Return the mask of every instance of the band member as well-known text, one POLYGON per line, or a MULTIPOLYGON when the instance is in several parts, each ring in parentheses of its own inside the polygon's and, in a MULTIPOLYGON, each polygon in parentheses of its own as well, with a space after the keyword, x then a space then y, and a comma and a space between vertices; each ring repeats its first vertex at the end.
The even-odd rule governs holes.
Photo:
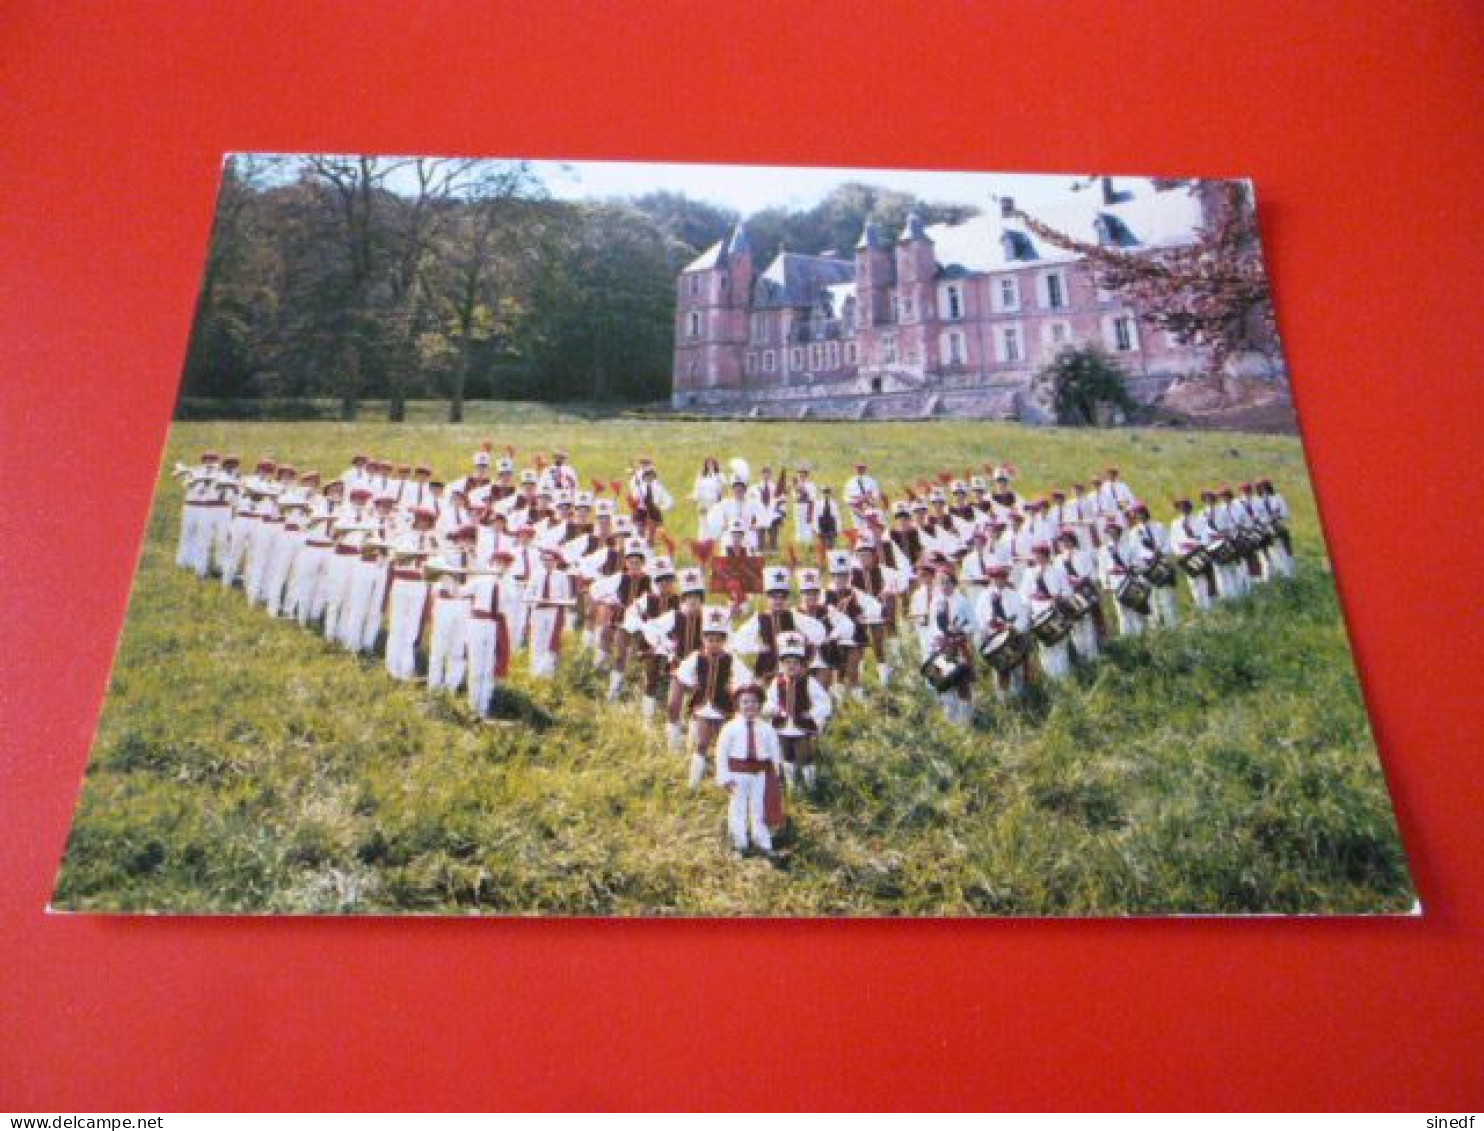
POLYGON ((937 567, 933 591, 928 610, 929 656, 947 657, 967 667, 966 677, 938 694, 949 720, 961 726, 968 726, 972 719, 973 656, 971 648, 976 628, 974 613, 967 600, 957 587, 956 573, 951 564, 943 563, 937 567))
POLYGON ((731 647, 735 653, 750 656, 754 675, 761 681, 770 680, 778 670, 780 639, 788 633, 798 633, 816 647, 825 642, 827 632, 823 623, 801 612, 795 612, 787 607, 792 590, 792 580, 788 568, 770 567, 764 570, 764 582, 767 607, 756 614, 733 635, 731 647))
POLYGON ((801 547, 808 547, 813 544, 816 532, 816 521, 821 493, 818 484, 811 479, 811 467, 806 463, 801 463, 796 469, 792 488, 795 522, 795 540, 801 547))
POLYGON ((647 457, 640 457, 639 469, 630 482, 631 505, 637 534, 647 541, 653 541, 656 533, 663 525, 665 512, 674 506, 673 498, 660 481, 654 463, 647 457))
POLYGON ((1123 523, 1117 518, 1108 517, 1104 521, 1104 531, 1099 553, 1100 570, 1103 586, 1114 596, 1114 605, 1118 618, 1121 637, 1135 637, 1141 635, 1146 627, 1147 613, 1125 596, 1125 584, 1140 573, 1133 553, 1124 537, 1123 523))
POLYGON ((670 670, 668 657, 650 643, 647 628, 648 624, 681 608, 681 597, 677 592, 676 570, 668 557, 656 557, 649 567, 650 591, 631 602, 625 612, 621 628, 629 638, 631 651, 641 662, 644 676, 643 717, 647 722, 655 716, 669 680, 670 670))
MULTIPOLYGON (((975 608, 975 618, 981 630, 980 641, 981 647, 1005 633, 1024 634, 1029 632, 1031 626, 1029 608, 1010 582, 1011 572, 1005 564, 994 564, 988 569, 989 584, 979 598, 975 608)), ((1026 649, 1020 662, 1003 670, 991 669, 996 697, 1002 701, 1023 693, 1026 685, 1026 666, 1029 653, 1026 649)))
POLYGON ((1104 516, 1123 515, 1133 506, 1136 500, 1131 490, 1126 483, 1121 480, 1119 468, 1110 466, 1105 471, 1099 491, 1099 504, 1104 516))
POLYGON ((351 561, 347 595, 339 616, 339 641, 347 650, 362 654, 373 654, 380 634, 387 591, 388 568, 385 542, 373 532, 358 542, 359 556, 351 561))
POLYGON ((301 627, 307 627, 323 615, 325 599, 325 575, 334 553, 333 524, 336 520, 344 488, 340 482, 335 481, 326 485, 323 493, 313 496, 310 501, 303 546, 296 559, 290 584, 289 615, 295 618, 301 627))
POLYGON ((1265 574, 1262 559, 1262 532, 1259 528, 1255 516, 1240 497, 1228 486, 1221 490, 1222 504, 1226 507, 1241 548, 1241 560, 1238 567, 1244 574, 1242 580, 1246 592, 1250 592, 1254 584, 1264 580, 1265 574))
POLYGON ((816 783, 818 742, 832 713, 832 702, 827 690, 806 668, 807 642, 801 633, 783 633, 779 639, 780 671, 768 682, 764 713, 774 724, 781 740, 784 774, 790 789, 801 779, 804 788, 812 790, 816 783))
POLYGON ((480 572, 469 578, 463 589, 470 606, 466 646, 468 666, 468 694, 471 708, 482 718, 490 717, 499 681, 507 678, 515 644, 509 625, 509 612, 520 607, 523 601, 523 588, 507 573, 512 556, 507 550, 493 553, 487 572, 480 572))
POLYGON ((220 461, 219 452, 207 451, 202 454, 199 465, 192 467, 177 464, 175 474, 184 480, 185 488, 178 545, 175 560, 177 566, 192 570, 204 579, 210 572, 210 537, 204 518, 207 510, 215 507, 217 495, 215 490, 220 461))
POLYGON ((1020 512, 1022 499, 1012 488, 1013 470, 1007 466, 1001 466, 996 468, 993 474, 994 488, 990 495, 990 499, 998 516, 1007 521, 1010 514, 1020 512))
POLYGON ((545 468, 540 477, 539 485, 554 493, 560 491, 574 492, 579 488, 580 478, 576 469, 569 462, 569 454, 565 448, 557 448, 552 453, 552 463, 545 468))
POLYGON ((782 801, 778 775, 782 760, 781 742, 773 726, 761 717, 762 693, 758 687, 750 684, 737 689, 738 713, 718 730, 715 780, 730 794, 728 825, 734 851, 740 855, 752 847, 770 857, 773 851, 770 829, 782 826, 782 801))
MULTIPOLYGON (((1066 616, 1062 603, 1073 592, 1063 569, 1053 562, 1050 543, 1038 542, 1033 545, 1033 561, 1022 574, 1019 590, 1029 609, 1033 631, 1049 617, 1066 616)), ((1038 636, 1036 646, 1041 668, 1049 680, 1057 681, 1071 674, 1071 659, 1068 638, 1064 635, 1052 644, 1038 636)))
POLYGON ((889 540, 896 548, 905 564, 902 568, 910 571, 921 557, 924 549, 921 533, 915 525, 910 508, 906 503, 899 502, 893 507, 892 526, 888 536, 889 540))
POLYGON ((820 490, 819 506, 814 527, 820 546, 826 551, 832 551, 842 531, 840 505, 834 500, 832 488, 826 484, 820 490))
POLYGON ((695 789, 703 779, 718 733, 735 708, 734 695, 737 689, 752 682, 751 671, 726 648, 730 632, 730 611, 722 606, 707 606, 702 613, 702 647, 681 660, 674 677, 679 691, 685 700, 685 714, 689 717, 692 748, 688 785, 695 789))
POLYGON ((671 677, 668 702, 667 743, 672 750, 681 750, 684 740, 684 686, 672 675, 681 662, 703 646, 704 601, 706 586, 704 573, 698 568, 686 568, 679 572, 680 603, 677 608, 645 622, 643 630, 647 642, 655 655, 664 658, 667 676, 671 677))
POLYGON ((1269 561, 1274 574, 1283 577, 1293 577, 1293 552, 1290 530, 1291 512, 1286 500, 1276 489, 1270 479, 1264 478, 1256 483, 1256 498, 1260 506, 1260 511, 1274 533, 1274 542, 1269 548, 1269 561))
POLYGON ((388 632, 385 661, 388 673, 395 679, 409 681, 416 678, 417 650, 429 589, 423 565, 438 549, 434 526, 437 517, 429 508, 421 507, 412 511, 412 528, 390 538, 393 562, 388 603, 388 632))
POLYGON ((1162 564, 1161 576, 1149 578, 1153 587, 1151 598, 1151 619, 1157 624, 1170 628, 1178 625, 1178 572, 1174 569, 1173 548, 1163 524, 1152 521, 1149 509, 1144 503, 1136 503, 1129 511, 1131 526, 1125 539, 1139 569, 1146 573, 1162 564))
POLYGON ((798 579, 801 609, 804 615, 824 626, 826 639, 817 644, 810 644, 806 636, 805 666, 827 691, 832 688, 843 663, 843 648, 854 645, 856 632, 854 623, 844 614, 825 600, 820 572, 811 568, 799 570, 798 579))
POLYGON ((877 662, 877 675, 882 686, 888 685, 892 675, 891 658, 888 654, 888 640, 895 638, 898 600, 907 587, 907 580, 878 562, 878 543, 872 534, 864 534, 857 540, 857 562, 851 573, 850 585, 877 602, 880 607, 879 619, 864 618, 870 648, 877 662))
POLYGON ((727 489, 727 478, 715 456, 706 456, 701 470, 697 475, 689 497, 696 503, 698 519, 697 538, 704 540, 711 537, 709 516, 712 508, 722 501, 727 489))
POLYGON ((464 526, 452 533, 452 547, 429 565, 436 578, 431 587, 432 617, 428 664, 428 686, 430 690, 444 689, 455 690, 463 683, 467 666, 467 642, 471 604, 465 585, 473 563, 473 550, 476 534, 474 526, 464 526))
MULTIPOLYGON (((319 592, 316 599, 321 605, 324 635, 327 641, 344 643, 344 635, 341 623, 349 597, 355 562, 360 557, 359 549, 360 541, 370 533, 370 522, 358 520, 354 508, 340 520, 334 523, 331 528, 334 540, 330 558, 326 561, 319 592)), ((354 497, 360 495, 365 489, 351 492, 354 497)))
POLYGON ((774 480, 771 468, 766 466, 761 469, 759 481, 750 489, 749 494, 764 516, 759 532, 762 553, 777 553, 779 540, 787 509, 786 499, 782 485, 774 480))
POLYGON ((1203 518, 1194 511, 1192 502, 1185 497, 1173 501, 1177 514, 1169 529, 1170 545, 1180 561, 1196 608, 1202 610, 1210 608, 1217 597, 1216 567, 1212 562, 1202 570, 1192 573, 1185 563, 1193 553, 1205 550, 1211 538, 1211 531, 1203 518))
POLYGON ((565 566, 559 546, 542 547, 535 574, 527 580, 523 602, 528 610, 528 625, 530 656, 530 673, 534 678, 549 679, 557 675, 566 617, 575 603, 571 576, 565 566))
POLYGON ((854 524, 859 525, 865 511, 874 509, 880 506, 881 492, 880 486, 876 479, 868 474, 868 465, 864 462, 856 462, 855 473, 844 485, 842 497, 845 505, 851 512, 854 524))
MULTIPOLYGON (((1231 560, 1223 562, 1218 560, 1215 565, 1218 597, 1223 600, 1230 600, 1246 595, 1249 579, 1241 558, 1233 552, 1237 533, 1229 511, 1214 490, 1206 490, 1201 493, 1203 507, 1200 516, 1211 533, 1213 547, 1224 545, 1231 560)), ((1212 556, 1219 556, 1222 551, 1216 548, 1212 556)))
POLYGON ((599 642, 599 658, 610 666, 608 696, 610 702, 616 701, 622 693, 634 637, 623 625, 628 607, 651 592, 651 580, 648 569, 649 558, 648 549, 643 541, 636 537, 628 540, 624 548, 624 566, 620 573, 601 578, 593 583, 590 594, 599 611, 601 623, 599 642))
POLYGON ((831 588, 825 594, 826 603, 853 623, 855 634, 851 641, 838 643, 838 680, 831 689, 833 694, 842 695, 847 692, 858 698, 864 697, 861 682, 861 667, 863 652, 869 641, 868 625, 880 623, 882 615, 880 602, 851 585, 853 566, 850 555, 843 551, 831 551, 828 557, 831 588))
POLYGON ((1071 635, 1071 645, 1076 658, 1085 663, 1097 659, 1099 652, 1099 638, 1105 634, 1096 559, 1091 552, 1080 547, 1078 533, 1073 527, 1063 529, 1058 542, 1061 549, 1054 560, 1066 576, 1071 592, 1090 604, 1087 610, 1074 617, 1071 635))

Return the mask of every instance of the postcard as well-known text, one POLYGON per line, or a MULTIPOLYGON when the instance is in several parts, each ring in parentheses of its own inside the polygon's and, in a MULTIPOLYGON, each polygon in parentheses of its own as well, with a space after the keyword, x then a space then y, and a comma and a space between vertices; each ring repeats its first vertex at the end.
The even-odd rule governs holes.
POLYGON ((1099 916, 1410 913, 1417 903, 1353 660, 1309 480, 1249 182, 1095 174, 1005 174, 380 156, 236 154, 227 159, 178 401, 125 626, 52 906, 77 912, 654 916, 1099 916))

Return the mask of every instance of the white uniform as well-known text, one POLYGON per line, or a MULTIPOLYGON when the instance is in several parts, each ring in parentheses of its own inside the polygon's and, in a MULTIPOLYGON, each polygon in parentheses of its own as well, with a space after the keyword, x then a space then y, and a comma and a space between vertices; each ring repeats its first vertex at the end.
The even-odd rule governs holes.
POLYGON ((1104 587, 1113 595, 1122 637, 1132 637, 1141 635, 1145 628, 1147 619, 1145 615, 1117 600, 1116 595, 1125 578, 1136 572, 1136 557, 1125 538, 1120 537, 1117 541, 1105 536, 1099 552, 1100 571, 1104 587))
POLYGON ((711 538, 709 514, 712 508, 722 499, 726 492, 727 479, 720 471, 698 475, 690 496, 697 504, 698 524, 698 538, 703 540, 711 538))
POLYGON ((532 676, 539 678, 553 678, 557 672, 565 623, 574 599, 573 582, 568 571, 542 560, 526 583, 524 597, 529 619, 530 669, 532 676))
POLYGON ((760 762, 771 764, 771 772, 777 774, 782 768, 782 752, 778 735, 770 723, 761 718, 749 721, 738 716, 723 725, 717 740, 716 781, 731 793, 728 823, 733 846, 739 851, 747 850, 749 841, 764 852, 772 851, 771 835, 765 820, 766 773, 733 771, 733 763, 760 762))
MULTIPOLYGON (((396 562, 392 571, 388 604, 388 633, 385 658, 387 671, 394 678, 405 681, 414 679, 416 675, 416 646, 428 597, 429 586, 422 573, 422 558, 413 557, 396 562)), ((429 533, 407 530, 392 539, 393 556, 433 552, 436 539, 429 533)))
MULTIPOLYGON (((1136 523, 1126 534, 1125 540, 1140 570, 1146 570, 1157 558, 1165 558, 1173 565, 1174 551, 1167 532, 1163 525, 1152 521, 1136 523)), ((1174 627, 1178 622, 1178 578, 1176 583, 1166 586, 1154 586, 1151 598, 1152 620, 1165 627, 1174 627)))
POLYGON ((348 592, 339 616, 338 634, 341 644, 350 651, 369 654, 374 651, 382 622, 382 614, 386 591, 388 566, 385 560, 360 557, 351 560, 348 592))
POLYGON ((483 717, 488 715, 500 673, 508 668, 515 645, 509 629, 509 612, 521 605, 523 597, 521 586, 509 577, 486 574, 471 578, 463 588, 470 605, 466 642, 469 701, 472 709, 483 717))
MULTIPOLYGON (((977 620, 972 606, 964 594, 958 591, 946 594, 935 588, 928 601, 927 616, 927 643, 926 654, 931 655, 950 646, 951 637, 959 636, 967 638, 971 647, 978 630, 977 620)), ((973 706, 971 697, 966 698, 954 688, 938 696, 950 720, 960 725, 968 725, 972 718, 973 706)))
POLYGON ((733 522, 740 522, 746 532, 744 543, 749 553, 756 553, 760 544, 758 532, 769 525, 770 517, 758 502, 751 498, 738 499, 728 496, 712 507, 707 516, 708 538, 720 542, 724 540, 733 522))
MULTIPOLYGON (((982 646, 992 636, 1008 628, 1020 633, 1028 632, 1031 624, 1029 608, 1017 591, 1007 585, 1002 588, 992 584, 978 598, 974 611, 979 630, 978 642, 982 646)), ((997 678, 992 681, 996 696, 1002 700, 1012 695, 1017 695, 1024 690, 1025 671, 1023 664, 1012 671, 1008 682, 997 678)))
MULTIPOLYGON (((452 576, 444 575, 432 587, 429 599, 433 602, 431 631, 429 648, 428 684, 430 690, 444 689, 455 690, 463 684, 467 663, 466 645, 470 619, 470 600, 464 591, 464 585, 452 576)), ((462 553, 452 552, 443 556, 443 564, 458 566, 467 564, 462 553)))
POLYGON ((792 486, 796 541, 803 546, 811 546, 815 537, 815 517, 819 508, 820 492, 817 484, 809 479, 796 478, 792 486))
MULTIPOLYGON (((1170 544, 1177 558, 1183 558, 1198 549, 1204 548, 1209 542, 1211 537, 1210 529, 1200 514, 1193 512, 1189 516, 1179 515, 1173 520, 1169 529, 1170 544)), ((1208 609, 1215 597, 1208 582, 1215 583, 1214 566, 1211 573, 1193 576, 1186 574, 1187 584, 1197 609, 1208 609)))
POLYGON ((858 473, 850 478, 844 485, 842 497, 853 518, 853 525, 860 525, 861 521, 859 516, 862 508, 873 507, 879 504, 880 488, 878 481, 868 474, 858 473))
MULTIPOLYGON (((1083 549, 1064 550, 1054 561, 1067 578, 1069 586, 1076 589, 1073 573, 1078 581, 1088 580, 1092 583, 1093 593, 1097 593, 1098 579, 1097 561, 1090 551, 1083 549)), ((1074 653, 1082 661, 1089 662, 1097 658, 1099 651, 1096 625, 1093 614, 1089 613, 1075 620, 1070 637, 1074 653)))
MULTIPOLYGON (((1070 595, 1071 588, 1064 570, 1053 561, 1045 565, 1033 564, 1027 567, 1023 574, 1019 589, 1021 595, 1028 605, 1033 626, 1046 613, 1055 608, 1057 599, 1070 595)), ((1071 673, 1071 660, 1069 637, 1064 637, 1055 644, 1049 645, 1038 639, 1037 647, 1042 669, 1049 679, 1060 680, 1071 673)))

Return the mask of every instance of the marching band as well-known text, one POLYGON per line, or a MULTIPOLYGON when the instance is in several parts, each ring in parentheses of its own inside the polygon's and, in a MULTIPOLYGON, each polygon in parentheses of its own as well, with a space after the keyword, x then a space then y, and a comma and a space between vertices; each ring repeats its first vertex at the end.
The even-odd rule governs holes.
POLYGON ((582 649, 607 675, 607 699, 620 702, 636 687, 644 720, 663 725, 668 747, 688 754, 692 788, 711 775, 731 793, 733 847, 771 852, 783 793, 815 788, 821 741, 840 702, 866 697, 866 681, 888 688, 910 664, 918 668, 955 724, 970 724, 978 688, 1006 701, 1038 681, 1049 687, 1097 659, 1112 631, 1105 594, 1121 637, 1177 625, 1181 577, 1199 611, 1293 573, 1289 504, 1267 478, 1174 500, 1169 525, 1156 521, 1115 467, 1039 499, 1021 496, 1009 464, 902 486, 894 504, 863 460, 838 491, 814 480, 809 465, 753 474, 746 459, 706 460, 689 496, 698 506, 697 538, 685 544, 697 564, 681 566, 665 521, 675 502, 648 456, 633 462, 627 481, 592 479, 589 491, 563 449, 517 470, 512 447, 496 460, 488 443, 474 454, 470 471, 446 485, 426 465, 406 466, 360 454, 332 481, 266 457, 247 475, 240 456, 204 452, 198 464, 174 469, 185 490, 176 565, 242 591, 271 617, 291 619, 351 652, 382 655, 389 676, 408 682, 424 671, 429 691, 464 695, 479 718, 493 717, 501 682, 522 650, 533 679, 554 678, 567 648, 582 649), (757 585, 741 586, 730 559, 761 563, 757 585), (794 538, 782 538, 791 512, 794 538))

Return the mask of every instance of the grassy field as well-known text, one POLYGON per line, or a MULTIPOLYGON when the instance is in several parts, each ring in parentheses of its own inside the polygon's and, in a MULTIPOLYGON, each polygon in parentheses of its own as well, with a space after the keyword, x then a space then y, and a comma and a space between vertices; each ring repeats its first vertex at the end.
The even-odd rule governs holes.
MULTIPOLYGON (((796 834, 784 867, 727 853, 721 791, 686 792, 683 760, 642 724, 636 704, 602 705, 599 672, 576 663, 547 685, 513 674, 520 719, 508 726, 475 725, 464 703, 390 680, 377 662, 357 659, 173 567, 180 490, 164 476, 55 902, 75 910, 733 915, 887 914, 1014 915, 1406 911, 1414 899, 1326 563, 1299 443, 1293 438, 1171 432, 1073 432, 976 423, 666 423, 592 419, 530 406, 471 406, 471 422, 454 428, 419 414, 410 424, 177 424, 164 466, 215 446, 339 473, 358 449, 461 474, 481 439, 514 444, 522 456, 562 443, 584 477, 620 478, 631 455, 653 454, 678 499, 706 454, 747 456, 755 467, 811 457, 823 481, 841 484, 859 454, 893 496, 902 481, 1005 459, 1020 466, 1028 490, 1068 483, 1112 462, 1164 518, 1172 494, 1267 473, 1291 500, 1300 567, 1297 579, 1133 644, 1115 644, 1104 661, 1067 684, 1009 707, 985 706, 969 732, 951 727, 916 678, 843 708, 831 733, 819 797, 792 805, 796 834)), ((682 501, 671 528, 689 536, 694 510, 682 501)))

